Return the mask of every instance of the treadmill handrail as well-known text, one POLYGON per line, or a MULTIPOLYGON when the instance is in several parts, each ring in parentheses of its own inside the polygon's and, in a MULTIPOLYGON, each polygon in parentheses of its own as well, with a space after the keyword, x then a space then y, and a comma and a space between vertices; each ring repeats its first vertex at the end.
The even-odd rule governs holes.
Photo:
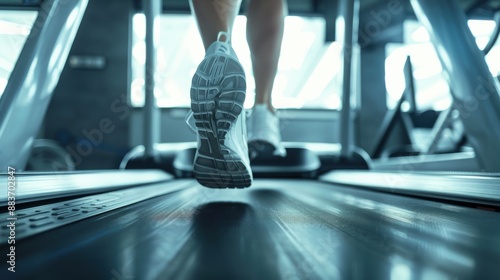
POLYGON ((8 166, 15 167, 17 171, 24 169, 29 158, 33 142, 39 131, 54 90, 58 82, 89 0, 48 0, 43 3, 29 35, 16 63, 10 77, 3 94, 0 99, 0 172, 6 171, 8 166))
POLYGON ((475 151, 479 162, 484 171, 493 172, 500 172, 500 157, 498 153, 500 149, 500 98, 500 85, 493 77, 486 63, 483 52, 479 49, 470 29, 467 24, 467 18, 456 0, 411 0, 411 4, 418 19, 427 30, 439 56, 441 63, 448 74, 453 101, 460 114, 468 139, 475 151))

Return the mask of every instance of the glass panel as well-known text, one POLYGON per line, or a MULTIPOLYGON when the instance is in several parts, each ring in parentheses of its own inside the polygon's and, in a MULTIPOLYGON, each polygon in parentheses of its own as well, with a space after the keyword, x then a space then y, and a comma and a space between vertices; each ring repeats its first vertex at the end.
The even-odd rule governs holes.
MULTIPOLYGON (((320 108, 339 109, 340 103, 337 87, 337 76, 339 65, 340 50, 337 44, 324 44, 325 23, 323 18, 308 18, 289 16, 285 22, 285 31, 278 73, 275 82, 273 97, 274 105, 279 108, 320 108)), ((189 91, 191 80, 197 66, 204 56, 204 51, 195 21, 191 15, 162 15, 160 22, 161 27, 160 44, 158 54, 158 86, 156 91, 157 103, 159 107, 190 107, 189 91)), ((131 102, 133 106, 140 107, 144 105, 145 19, 143 14, 137 14, 133 17, 131 102)), ((249 50, 247 45, 245 29, 246 23, 246 17, 238 16, 235 23, 233 34, 233 45, 246 72, 247 77, 248 91, 245 108, 253 106, 255 83, 253 77, 249 50)))
POLYGON ((0 97, 4 91, 11 73, 22 49, 30 32, 37 15, 37 11, 26 11, 4 10, 0 10, 0 97))

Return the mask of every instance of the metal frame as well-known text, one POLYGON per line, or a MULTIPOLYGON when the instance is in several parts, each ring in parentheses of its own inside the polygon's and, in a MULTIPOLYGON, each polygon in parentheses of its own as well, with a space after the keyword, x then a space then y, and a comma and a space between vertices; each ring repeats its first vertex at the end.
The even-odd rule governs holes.
POLYGON ((491 174, 481 175, 477 173, 435 173, 413 172, 386 172, 364 171, 335 171, 321 177, 321 180, 339 184, 399 194, 441 199, 478 204, 483 205, 500 206, 500 174, 491 174))
MULTIPOLYGON (((442 112, 440 114, 432 130, 430 138, 431 140, 426 150, 422 151, 423 154, 431 154, 435 153, 438 147, 439 143, 443 136, 445 129, 451 126, 456 119, 454 115, 455 109, 455 105, 452 103, 449 108, 442 112)), ((456 144, 455 148, 457 151, 461 143, 463 143, 466 138, 462 130, 461 134, 460 139, 456 144)))
POLYGON ((388 112, 387 113, 380 127, 378 134, 375 138, 375 147, 371 157, 378 158, 382 157, 385 148, 391 136, 395 129, 397 124, 402 124, 401 135, 402 141, 407 145, 414 145, 415 141, 412 133, 414 126, 410 114, 416 112, 415 89, 414 90, 413 72, 410 57, 407 57, 404 67, 406 86, 405 90, 394 109, 388 112), (403 112, 403 103, 408 102, 410 106, 410 110, 407 112, 403 112))
MULTIPOLYGON (((50 199, 75 196, 86 195, 122 189, 134 186, 151 184, 164 182, 173 179, 171 175, 159 170, 119 170, 108 171, 88 172, 84 171, 72 172, 47 172, 23 173, 16 178, 19 187, 16 192, 16 203, 19 204, 50 199)), ((0 192, 0 206, 6 206, 8 201, 8 192, 0 192)), ((8 174, 0 174, 0 182, 7 187, 8 174)))
MULTIPOLYGON (((21 239, 46 231, 105 213, 124 207, 130 206, 143 201, 172 193, 178 192, 190 186, 190 182, 186 181, 171 185, 166 185, 163 181, 156 182, 152 181, 145 185, 140 186, 136 185, 126 185, 112 190, 106 189, 106 193, 101 190, 89 193, 84 197, 69 197, 62 201, 41 203, 39 206, 29 206, 23 209, 16 209, 16 239, 21 239)), ((0 227, 0 246, 5 245, 8 241, 8 237, 10 233, 10 229, 6 227, 0 227)), ((31 187, 30 183, 27 187, 31 187)))
POLYGON ((156 105, 156 99, 154 93, 156 85, 157 65, 157 54, 159 38, 159 23, 162 3, 161 0, 144 0, 144 9, 146 21, 146 39, 145 37, 146 49, 145 78, 145 105, 143 109, 144 115, 144 144, 146 157, 150 158, 154 158, 156 154, 154 147, 159 138, 159 111, 156 105))
POLYGON ((89 0, 48 0, 43 3, 27 40, 11 75, 0 101, 0 170, 7 170, 7 166, 11 166, 20 170, 24 169, 29 158, 33 142, 40 128, 55 88, 58 82, 87 5, 89 0))
POLYGON ((447 171, 478 172, 482 170, 474 152, 463 152, 459 153, 422 155, 392 158, 389 159, 373 160, 372 170, 380 170, 397 172, 400 171, 447 171))
POLYGON ((340 116, 340 134, 341 156, 345 158, 351 158, 354 148, 352 105, 351 107, 353 87, 355 88, 354 80, 352 77, 355 72, 356 67, 352 63, 358 61, 354 59, 355 48, 357 48, 360 4, 359 0, 339 0, 339 11, 337 27, 337 36, 342 48, 341 72, 342 80, 342 108, 340 116))
POLYGON ((497 80, 492 77, 484 58, 484 54, 480 51, 468 26, 466 17, 456 0, 410 0, 417 17, 427 30, 436 49, 444 69, 448 74, 455 106, 459 111, 468 138, 475 151, 482 170, 490 172, 500 172, 500 95, 499 97, 500 87, 497 80))

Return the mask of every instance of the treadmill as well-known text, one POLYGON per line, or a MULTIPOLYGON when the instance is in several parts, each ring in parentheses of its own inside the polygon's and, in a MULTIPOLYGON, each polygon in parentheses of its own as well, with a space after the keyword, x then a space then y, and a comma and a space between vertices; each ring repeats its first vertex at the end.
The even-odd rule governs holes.
MULTIPOLYGON (((17 171, 23 162, 15 162, 16 170, 0 175, 0 185, 9 187, 9 182, 15 182, 15 209, 8 209, 11 193, 0 193, 1 215, 0 248, 4 260, 0 264, 0 279, 112 279, 116 280, 155 279, 496 279, 500 273, 500 173, 428 172, 377 172, 366 170, 332 171, 315 178, 256 178, 251 188, 240 190, 211 189, 201 187, 194 179, 177 177, 160 170, 120 170, 89 172, 33 173, 17 171)), ((418 16, 432 24, 437 17, 427 9, 431 4, 441 9, 442 20, 466 20, 456 2, 444 0, 414 0, 418 16)), ((59 11, 37 19, 45 27, 72 13, 77 15, 72 26, 61 33, 77 29, 87 0, 65 0, 59 11)), ((48 0, 43 3, 45 11, 55 9, 60 0, 48 0)), ((35 36, 26 44, 40 44, 44 36, 35 36)), ((436 28, 438 35, 447 30, 436 28)), ((463 25, 450 27, 460 29, 463 25)))

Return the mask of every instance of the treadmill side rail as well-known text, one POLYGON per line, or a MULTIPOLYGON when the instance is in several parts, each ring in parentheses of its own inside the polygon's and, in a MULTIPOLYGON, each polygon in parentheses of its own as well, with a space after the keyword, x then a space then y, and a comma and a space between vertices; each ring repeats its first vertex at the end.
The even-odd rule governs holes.
MULTIPOLYGON (((118 171, 108 171, 88 172, 82 171, 78 172, 36 173, 20 173, 16 174, 16 191, 16 204, 38 201, 57 198, 83 195, 128 188, 134 186, 151 184, 165 182, 174 178, 170 174, 157 170, 122 170, 118 171)), ((0 193, 0 206, 6 206, 8 199, 7 191, 0 193)), ((7 186, 8 174, 0 174, 0 184, 7 186)))
POLYGON ((486 173, 484 176, 479 173, 465 172, 461 173, 457 172, 387 172, 362 171, 335 171, 321 177, 321 180, 337 184, 345 185, 375 190, 385 192, 430 198, 435 198, 453 201, 492 206, 496 208, 500 206, 500 174, 494 173, 486 173))
MULTIPOLYGON (((138 188, 133 188, 104 193, 48 204, 33 207, 16 211, 16 239, 21 239, 65 225, 133 204, 159 196, 177 192, 192 184, 188 181, 175 181, 168 185, 159 187, 156 183, 151 185, 138 188)), ((0 245, 4 245, 8 241, 9 231, 9 227, 2 227, 0 230, 0 245)))

